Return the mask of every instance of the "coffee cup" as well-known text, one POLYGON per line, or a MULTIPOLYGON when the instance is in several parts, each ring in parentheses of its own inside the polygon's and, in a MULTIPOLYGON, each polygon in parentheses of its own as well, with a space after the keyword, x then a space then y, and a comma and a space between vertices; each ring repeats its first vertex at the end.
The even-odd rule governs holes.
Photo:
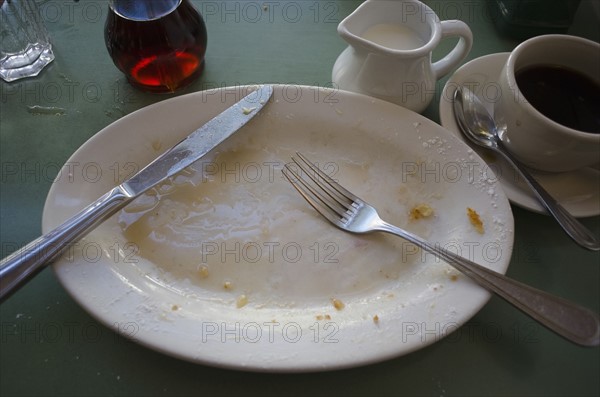
POLYGON ((432 9, 420 1, 412 0, 368 0, 362 4, 338 25, 338 33, 349 45, 340 55, 334 65, 332 73, 332 81, 337 88, 360 93, 386 100, 417 112, 424 111, 434 97, 436 81, 454 69, 468 54, 472 45, 472 32, 464 22, 457 20, 449 20, 441 21, 432 9), (432 63, 432 53, 445 37, 459 37, 458 43, 441 59, 432 63))
POLYGON ((524 41, 511 52, 499 78, 500 98, 495 102, 494 109, 501 139, 507 149, 526 165, 534 169, 551 172, 563 172, 575 170, 600 163, 600 44, 583 38, 566 35, 543 35, 524 41))

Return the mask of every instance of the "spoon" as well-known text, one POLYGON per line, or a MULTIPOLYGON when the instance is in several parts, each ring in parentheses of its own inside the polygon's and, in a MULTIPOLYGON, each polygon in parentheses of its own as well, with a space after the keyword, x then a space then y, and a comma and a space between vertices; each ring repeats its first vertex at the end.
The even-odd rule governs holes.
POLYGON ((465 87, 458 87, 454 95, 454 112, 461 131, 473 143, 496 152, 503 156, 517 171, 533 191, 541 203, 556 220, 566 233, 580 246, 589 250, 600 251, 600 240, 589 230, 560 205, 531 175, 521 163, 507 150, 498 134, 497 125, 480 100, 472 91, 465 87))

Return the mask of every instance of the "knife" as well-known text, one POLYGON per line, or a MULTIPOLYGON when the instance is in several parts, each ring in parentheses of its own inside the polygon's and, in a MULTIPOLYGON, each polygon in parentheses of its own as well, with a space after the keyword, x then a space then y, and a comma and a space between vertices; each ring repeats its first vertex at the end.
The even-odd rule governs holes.
POLYGON ((0 262, 0 303, 29 280, 40 270, 55 259, 73 243, 84 236, 137 197, 161 182, 174 175, 201 158, 248 122, 268 102, 273 92, 273 87, 266 85, 260 87, 203 125, 179 143, 154 160, 135 175, 109 191, 61 225, 11 254, 0 262))

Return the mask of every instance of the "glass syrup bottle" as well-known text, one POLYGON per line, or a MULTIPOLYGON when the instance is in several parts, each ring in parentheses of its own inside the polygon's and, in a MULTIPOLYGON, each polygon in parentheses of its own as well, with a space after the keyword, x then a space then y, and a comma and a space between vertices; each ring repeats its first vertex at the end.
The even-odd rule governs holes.
POLYGON ((109 11, 105 26, 105 42, 109 53, 116 66, 124 73, 131 84, 145 91, 162 93, 175 91, 193 82, 204 70, 204 59, 207 43, 207 32, 203 18, 188 0, 110 0, 109 11))

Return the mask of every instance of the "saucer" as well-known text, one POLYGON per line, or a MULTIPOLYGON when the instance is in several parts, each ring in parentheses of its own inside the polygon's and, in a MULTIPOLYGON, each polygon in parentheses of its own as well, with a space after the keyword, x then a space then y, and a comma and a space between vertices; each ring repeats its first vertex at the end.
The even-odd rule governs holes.
MULTIPOLYGON (((499 99, 501 94, 497 79, 510 53, 507 52, 487 55, 473 60, 460 67, 446 83, 442 92, 439 109, 441 125, 450 131, 474 149, 485 161, 496 176, 510 201, 516 205, 531 211, 547 214, 547 212, 525 182, 509 163, 500 156, 488 150, 476 146, 467 141, 460 131, 454 116, 452 98, 457 87, 461 85, 467 85, 483 102, 488 111, 493 114, 495 101, 499 99)), ((600 214, 600 170, 588 167, 579 170, 562 173, 548 173, 534 170, 530 171, 534 178, 575 217, 588 217, 600 214)))

